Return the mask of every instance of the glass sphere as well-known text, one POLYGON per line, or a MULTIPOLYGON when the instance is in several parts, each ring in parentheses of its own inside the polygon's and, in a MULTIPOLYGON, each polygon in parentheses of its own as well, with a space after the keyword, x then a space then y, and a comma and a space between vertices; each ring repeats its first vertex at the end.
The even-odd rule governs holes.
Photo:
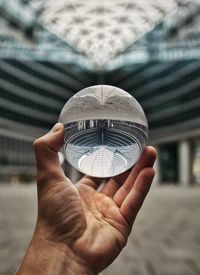
POLYGON ((72 96, 64 106, 60 115, 59 122, 64 124, 65 131, 64 144, 62 150, 65 157, 71 165, 81 172, 90 176, 103 178, 110 177, 120 174, 132 167, 140 157, 147 142, 148 136, 148 124, 143 110, 137 100, 128 93, 119 88, 107 85, 96 85, 84 89, 72 96))

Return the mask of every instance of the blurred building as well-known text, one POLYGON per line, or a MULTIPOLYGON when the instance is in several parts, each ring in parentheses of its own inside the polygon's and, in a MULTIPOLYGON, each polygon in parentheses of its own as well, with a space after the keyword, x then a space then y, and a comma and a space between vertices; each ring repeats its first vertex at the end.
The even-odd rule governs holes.
MULTIPOLYGON (((119 16, 117 26, 113 23, 112 36, 103 37, 102 31, 96 32, 93 38, 106 41, 107 49, 103 43, 96 45, 85 23, 94 12, 94 7, 89 9, 82 5, 80 1, 76 1, 76 6, 68 5, 66 10, 57 7, 57 13, 52 14, 52 7, 48 6, 48 1, 0 0, 0 150, 0 177, 1 181, 7 180, 11 177, 18 175, 25 176, 35 174, 32 144, 34 139, 49 130, 58 119, 59 112, 67 100, 75 93, 85 87, 99 83, 109 84, 123 88, 137 98, 145 110, 149 122, 150 134, 149 143, 157 147, 159 154, 159 159, 157 163, 157 181, 161 183, 169 183, 186 185, 200 183, 200 36, 199 26, 200 22, 200 4, 196 1, 175 1, 178 7, 176 11, 168 16, 167 5, 153 7, 153 1, 149 1, 148 7, 129 5, 128 9, 130 16, 119 16), (131 13, 140 14, 147 26, 152 26, 152 18, 156 18, 154 27, 138 30, 131 18, 131 13), (71 27, 64 26, 60 29, 51 29, 51 25, 60 22, 64 12, 69 15, 71 27), (130 44, 131 31, 139 35, 130 44), (148 19, 148 8, 152 13, 152 17, 148 19), (101 52, 105 53, 107 60, 103 60, 101 52), (124 39, 124 30, 130 31, 124 39), (75 35, 69 35, 72 29, 75 35), (52 23, 47 24, 48 19, 52 23)), ((105 18, 105 11, 99 5, 95 10, 95 18, 105 18)), ((104 28, 105 21, 95 19, 97 24, 94 28, 104 28)), ((119 8, 123 1, 119 2, 115 9, 119 8)), ((109 20, 112 24, 113 13, 109 20)), ((106 12, 109 14, 109 6, 106 12)))

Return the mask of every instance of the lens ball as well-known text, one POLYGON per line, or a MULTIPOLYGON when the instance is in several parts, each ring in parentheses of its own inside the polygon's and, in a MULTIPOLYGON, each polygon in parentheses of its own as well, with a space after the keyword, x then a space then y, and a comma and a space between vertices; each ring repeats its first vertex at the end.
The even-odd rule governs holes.
POLYGON ((60 115, 59 122, 64 124, 65 131, 64 144, 62 150, 65 157, 72 166, 81 172, 90 176, 103 178, 110 177, 123 173, 134 165, 142 154, 143 150, 147 143, 148 135, 148 123, 141 105, 130 94, 119 88, 107 85, 96 85, 84 89, 72 96, 64 106, 60 115))

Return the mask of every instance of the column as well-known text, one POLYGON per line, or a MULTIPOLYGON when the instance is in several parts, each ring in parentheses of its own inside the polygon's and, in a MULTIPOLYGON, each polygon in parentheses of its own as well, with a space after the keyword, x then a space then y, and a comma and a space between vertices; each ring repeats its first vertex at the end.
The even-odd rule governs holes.
POLYGON ((184 186, 188 186, 191 182, 191 149, 190 142, 187 140, 183 140, 179 142, 178 151, 178 156, 179 178, 179 182, 184 186))

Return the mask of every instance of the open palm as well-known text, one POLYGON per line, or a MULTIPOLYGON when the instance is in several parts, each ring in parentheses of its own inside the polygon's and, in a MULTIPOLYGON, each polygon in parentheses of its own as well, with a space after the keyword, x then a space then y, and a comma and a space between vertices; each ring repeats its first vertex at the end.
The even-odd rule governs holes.
POLYGON ((63 138, 64 132, 62 127, 57 130, 49 133, 35 142, 35 147, 37 167, 38 189, 38 227, 45 232, 46 238, 57 244, 66 245, 92 269, 98 273, 111 263, 117 256, 126 244, 132 225, 150 187, 154 174, 152 167, 156 157, 156 153, 153 147, 146 147, 140 159, 133 169, 113 178, 102 185, 101 179, 85 176, 75 184, 72 184, 70 180, 66 178, 60 166, 57 154, 63 143, 63 138))

